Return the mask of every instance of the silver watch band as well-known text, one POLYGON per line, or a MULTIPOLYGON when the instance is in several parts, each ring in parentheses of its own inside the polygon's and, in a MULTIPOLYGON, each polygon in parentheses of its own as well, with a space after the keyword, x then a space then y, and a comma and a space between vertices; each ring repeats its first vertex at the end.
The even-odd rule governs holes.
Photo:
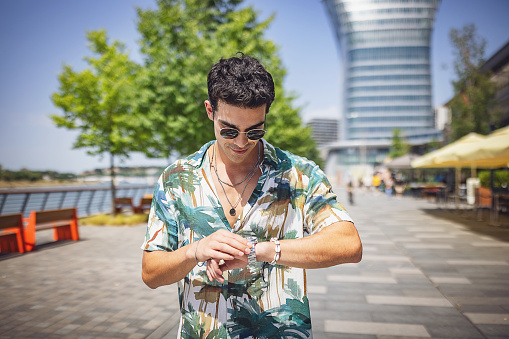
POLYGON ((247 255, 248 261, 248 268, 251 272, 253 274, 256 268, 256 264, 257 260, 256 255, 255 246, 257 242, 257 238, 255 237, 250 237, 246 239, 251 242, 252 245, 250 253, 247 255))

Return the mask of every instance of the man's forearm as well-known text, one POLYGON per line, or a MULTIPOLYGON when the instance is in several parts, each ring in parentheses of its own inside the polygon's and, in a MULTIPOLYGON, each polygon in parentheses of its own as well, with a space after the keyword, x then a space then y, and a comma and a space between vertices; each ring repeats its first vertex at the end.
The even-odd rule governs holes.
MULTIPOLYGON (((308 269, 317 268, 323 268, 345 263, 356 263, 360 261, 362 257, 362 245, 359 236, 355 227, 352 223, 344 221, 336 223, 325 228, 316 234, 301 239, 291 240, 280 240, 281 245, 281 256, 277 263, 281 265, 308 269)), ((275 252, 275 244, 272 242, 263 242, 256 245, 257 260, 270 262, 273 260, 275 252)))
POLYGON ((156 288, 160 286, 172 284, 182 279, 195 267, 196 263, 195 258, 189 255, 191 249, 190 246, 197 246, 194 243, 178 249, 172 252, 160 251, 154 251, 150 252, 146 251, 143 253, 142 268, 142 278, 146 285, 152 288, 156 288))

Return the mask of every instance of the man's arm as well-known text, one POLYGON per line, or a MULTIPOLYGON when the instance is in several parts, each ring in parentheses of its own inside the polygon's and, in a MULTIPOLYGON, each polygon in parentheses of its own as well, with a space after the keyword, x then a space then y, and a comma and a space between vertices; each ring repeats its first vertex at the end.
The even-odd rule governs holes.
MULTIPOLYGON (((346 263, 356 263, 360 261, 362 257, 362 245, 357 230, 352 222, 345 221, 341 221, 333 224, 310 236, 299 239, 285 240, 280 240, 281 254, 277 264, 281 265, 308 269, 323 268, 346 263)), ((272 242, 263 242, 256 245, 256 253, 258 261, 265 261, 269 262, 273 260, 275 252, 275 244, 272 242)))
MULTIPOLYGON (((323 268, 345 263, 355 263, 360 262, 362 255, 362 245, 357 230, 352 222, 345 221, 341 221, 333 224, 310 236, 299 239, 280 240, 281 254, 280 259, 276 262, 279 265, 309 269, 318 268, 323 268)), ((247 265, 247 260, 243 258, 239 260, 225 261, 225 264, 219 266, 217 261, 211 260, 208 265, 207 270, 210 279, 214 279, 223 282, 222 272, 229 269, 243 267, 247 265)), ((275 244, 271 241, 258 243, 255 248, 256 250, 257 261, 271 262, 274 258, 275 252, 275 244)))
POLYGON ((163 251, 144 251, 142 263, 142 278, 146 285, 152 288, 156 288, 160 286, 172 284, 184 278, 197 264, 197 260, 201 262, 212 258, 218 261, 222 259, 229 260, 237 259, 250 252, 250 242, 238 235, 225 230, 219 230, 208 236, 171 252, 163 251))

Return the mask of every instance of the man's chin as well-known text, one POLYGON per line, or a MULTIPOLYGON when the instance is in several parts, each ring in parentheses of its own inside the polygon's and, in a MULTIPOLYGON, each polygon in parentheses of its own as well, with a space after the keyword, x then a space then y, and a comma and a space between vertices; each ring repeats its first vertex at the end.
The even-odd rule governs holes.
POLYGON ((249 152, 253 149, 251 148, 239 150, 235 150, 230 148, 229 151, 229 157, 231 161, 237 163, 241 163, 245 161, 248 157, 251 152, 249 152))

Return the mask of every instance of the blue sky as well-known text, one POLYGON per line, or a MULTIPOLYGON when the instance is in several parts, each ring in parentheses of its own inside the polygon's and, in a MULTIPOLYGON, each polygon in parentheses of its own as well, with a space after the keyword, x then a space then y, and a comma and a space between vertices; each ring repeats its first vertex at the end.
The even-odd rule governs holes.
MULTIPOLYGON (((73 150, 72 144, 78 132, 55 128, 47 115, 60 112, 52 103, 49 96, 58 89, 57 77, 65 63, 78 70, 86 66, 82 59, 89 54, 85 32, 102 28, 106 29, 110 38, 124 42, 129 50, 132 59, 140 63, 141 57, 138 52, 135 7, 155 7, 155 0, 0 0, 0 40, 2 48, 0 60, 0 163, 4 169, 17 170, 24 167, 34 170, 52 170, 78 172, 108 166, 108 157, 100 158, 87 155, 85 149, 73 150)), ((286 90, 295 92, 300 98, 295 103, 301 107, 304 121, 314 117, 337 117, 341 103, 341 64, 334 38, 323 4, 318 0, 250 0, 245 2, 261 12, 259 18, 264 19, 274 12, 276 16, 265 36, 280 46, 280 55, 288 72, 285 82, 286 90)), ((451 82, 454 78, 452 49, 448 38, 449 30, 472 22, 477 25, 479 34, 487 39, 486 57, 490 56, 509 40, 509 0, 443 0, 437 15, 432 45, 433 103, 437 105, 445 103, 453 93, 451 82)), ((166 165, 167 159, 147 159, 137 153, 121 165, 166 165)))

